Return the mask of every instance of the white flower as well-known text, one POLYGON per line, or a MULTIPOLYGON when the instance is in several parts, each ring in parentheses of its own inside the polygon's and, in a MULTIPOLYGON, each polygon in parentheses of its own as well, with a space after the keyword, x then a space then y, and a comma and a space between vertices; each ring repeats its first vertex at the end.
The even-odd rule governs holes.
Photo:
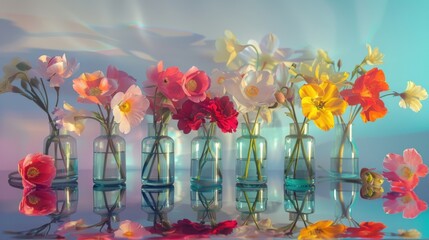
POLYGON ((136 85, 132 85, 125 93, 119 92, 112 98, 111 102, 111 106, 115 122, 119 124, 119 128, 120 132, 126 134, 130 132, 131 127, 139 124, 144 118, 146 111, 149 106, 149 102, 147 98, 143 95, 140 88, 136 85))
POLYGON ((406 90, 398 95, 401 97, 399 104, 400 107, 405 108, 409 107, 412 111, 417 112, 419 112, 422 107, 422 105, 420 101, 427 99, 428 97, 427 91, 421 86, 419 86, 415 85, 412 81, 408 81, 406 90))
POLYGON ((62 119, 62 123, 63 127, 69 131, 74 132, 78 135, 79 135, 84 131, 86 118, 91 116, 91 112, 84 110, 78 110, 69 104, 65 102, 64 101, 63 108, 68 111, 63 117, 62 119))
POLYGON ((373 48, 368 44, 367 43, 367 48, 368 52, 367 56, 365 58, 365 62, 370 65, 379 65, 383 64, 383 58, 384 56, 381 52, 380 53, 378 48, 371 49, 373 48))

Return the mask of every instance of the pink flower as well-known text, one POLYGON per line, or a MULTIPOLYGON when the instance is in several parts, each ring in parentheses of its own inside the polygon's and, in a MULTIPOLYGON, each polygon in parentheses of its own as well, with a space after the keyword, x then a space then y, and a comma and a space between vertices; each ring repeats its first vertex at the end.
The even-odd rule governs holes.
POLYGON ((80 220, 70 221, 66 222, 63 224, 56 230, 56 234, 64 237, 67 233, 76 231, 77 230, 82 227, 86 227, 86 226, 83 219, 78 219, 80 220))
POLYGON ((149 106, 149 102, 145 96, 142 93, 140 89, 137 85, 132 85, 125 93, 121 92, 116 93, 111 102, 111 107, 113 111, 114 119, 116 123, 119 123, 119 130, 125 134, 129 133, 132 126, 136 126, 144 119, 145 113, 149 106))
POLYGON ((50 57, 46 55, 39 56, 39 67, 38 71, 43 78, 49 79, 50 83, 50 87, 58 87, 64 83, 66 78, 70 78, 73 72, 77 70, 79 65, 74 58, 69 61, 68 62, 65 53, 61 56, 50 57))
POLYGON ((150 234, 150 232, 145 229, 142 225, 136 222, 133 222, 129 220, 125 220, 120 222, 119 229, 115 231, 115 238, 139 239, 141 239, 145 236, 150 234))
POLYGON ((18 167, 18 171, 22 178, 22 183, 24 188, 30 187, 51 187, 52 182, 56 175, 56 169, 54 163, 54 159, 50 156, 39 153, 29 154, 26 157, 19 161, 18 167))
POLYGON ((206 91, 209 89, 210 85, 210 79, 207 74, 203 71, 199 70, 197 67, 193 66, 184 74, 183 78, 182 87, 185 94, 190 100, 196 102, 200 102, 206 99, 206 91))
POLYGON ((126 73, 126 72, 119 70, 115 67, 111 65, 109 65, 107 69, 106 77, 109 79, 113 79, 117 81, 118 87, 115 93, 120 92, 126 92, 132 85, 136 84, 136 79, 126 73))
POLYGON ((398 192, 389 192, 386 196, 382 197, 387 199, 383 204, 384 211, 388 214, 393 214, 403 212, 403 218, 414 218, 422 212, 427 209, 427 203, 419 198, 413 191, 406 190, 398 192))
POLYGON ((383 165, 389 172, 383 172, 383 176, 387 178, 391 182, 392 190, 403 188, 410 190, 414 189, 417 185, 419 181, 419 177, 424 177, 428 172, 428 166, 423 163, 421 155, 413 148, 403 150, 403 156, 397 154, 391 153, 386 156, 384 160, 383 165))
POLYGON ((31 216, 44 216, 52 213, 56 211, 56 207, 57 203, 56 195, 54 191, 48 188, 24 188, 23 193, 22 199, 19 205, 19 212, 26 215, 31 216))
POLYGON ((101 71, 96 71, 92 73, 83 73, 77 78, 73 80, 73 89, 79 94, 78 101, 84 103, 93 103, 97 104, 106 105, 110 102, 112 95, 118 88, 118 84, 116 80, 106 78, 101 71))
MULTIPOLYGON (((170 67, 164 70, 162 60, 156 66, 152 66, 148 68, 146 73, 148 80, 145 82, 143 82, 144 88, 145 93, 149 96, 155 96, 155 92, 159 92, 167 98, 172 101, 177 101, 182 99, 186 96, 182 88, 182 78, 183 74, 178 67, 170 67)), ((160 101, 161 99, 157 100, 160 101)))

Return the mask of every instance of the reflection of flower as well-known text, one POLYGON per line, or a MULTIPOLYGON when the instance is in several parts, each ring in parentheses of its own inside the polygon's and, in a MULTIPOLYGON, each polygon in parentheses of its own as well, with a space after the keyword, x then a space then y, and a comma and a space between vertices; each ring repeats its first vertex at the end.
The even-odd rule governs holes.
POLYGON ((360 174, 361 179, 363 184, 366 185, 370 185, 376 187, 381 187, 384 181, 384 176, 374 171, 374 169, 362 168, 360 174))
POLYGON ((379 239, 383 238, 384 234, 385 233, 381 232, 386 227, 383 223, 375 222, 363 222, 359 224, 359 227, 348 227, 345 233, 342 237, 350 238, 362 238, 379 239))
POLYGON ((344 225, 340 224, 334 224, 334 222, 330 220, 322 220, 303 228, 302 228, 299 234, 298 239, 331 239, 336 237, 342 234, 348 228, 344 225))
POLYGON ((141 239, 146 235, 150 234, 142 225, 136 222, 133 222, 129 220, 125 220, 120 222, 119 229, 115 231, 115 237, 118 238, 137 239, 141 239))
POLYGON ((29 154, 26 157, 19 161, 18 167, 18 171, 22 178, 22 183, 24 188, 31 187, 50 187, 54 178, 56 174, 56 169, 54 163, 54 159, 50 156, 39 153, 29 154))
POLYGON ((393 192, 389 192, 386 196, 382 197, 387 199, 383 204, 384 211, 388 214, 393 214, 402 212, 404 218, 414 218, 418 216, 422 212, 426 210, 428 206, 426 202, 418 198, 418 196, 412 191, 405 190, 407 191, 393 192))
POLYGON ((54 191, 48 188, 24 188, 23 192, 23 196, 19 206, 19 211, 24 214, 30 216, 44 216, 52 213, 56 211, 56 203, 57 199, 54 191))
POLYGON ((421 234, 418 230, 414 229, 407 230, 399 229, 397 235, 403 238, 410 239, 419 239, 421 238, 421 234))
POLYGON ((389 172, 384 172, 383 175, 390 181, 392 186, 392 190, 400 188, 404 188, 408 190, 414 189, 417 185, 419 181, 419 177, 424 177, 428 172, 428 166, 424 164, 421 156, 415 148, 411 148, 403 150, 403 156, 397 154, 391 153, 386 156, 384 160, 383 165, 389 172))

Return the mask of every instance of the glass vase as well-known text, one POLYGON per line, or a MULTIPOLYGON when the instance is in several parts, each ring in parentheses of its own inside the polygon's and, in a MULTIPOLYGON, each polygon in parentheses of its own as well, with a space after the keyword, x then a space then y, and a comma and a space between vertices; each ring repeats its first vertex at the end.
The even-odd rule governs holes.
POLYGON ((52 156, 54 158, 54 162, 56 169, 56 175, 53 181, 54 184, 59 183, 75 182, 78 178, 78 169, 77 148, 77 144, 76 139, 72 136, 68 134, 67 130, 63 128, 59 129, 54 128, 50 127, 50 133, 44 140, 44 154, 52 156))
POLYGON ((313 137, 308 134, 308 124, 296 123, 290 123, 290 134, 285 137, 285 164, 284 168, 285 186, 290 189, 298 190, 313 187, 315 175, 314 171, 315 165, 314 157, 315 147, 315 141, 313 137))
POLYGON ((113 185, 122 184, 126 182, 126 153, 125 155, 126 148, 126 144, 125 139, 118 135, 118 127, 116 124, 110 129, 106 129, 103 127, 101 127, 101 135, 96 138, 93 143, 93 153, 94 151, 93 160, 93 183, 100 185, 113 185))
POLYGON ((354 179, 359 178, 359 154, 358 149, 355 144, 353 137, 353 131, 352 124, 345 124, 337 123, 335 127, 335 139, 331 154, 331 164, 330 166, 331 174, 334 178, 345 179, 354 179))
POLYGON ((260 130, 261 124, 257 123, 248 125, 245 123, 241 124, 242 131, 242 135, 236 141, 237 152, 236 175, 236 182, 239 184, 250 185, 265 184, 267 181, 267 177, 265 171, 265 165, 267 153, 267 142, 265 138, 260 135, 260 130))
POLYGON ((315 210, 315 195, 314 186, 303 190, 292 190, 286 187, 285 186, 284 193, 284 210, 289 213, 289 220, 293 221, 296 225, 297 221, 308 222, 308 215, 313 214, 315 210))
POLYGON ((221 171, 222 167, 222 160, 221 143, 220 139, 216 137, 216 123, 210 123, 208 124, 203 124, 198 131, 198 136, 193 139, 191 143, 191 180, 192 184, 196 184, 200 186, 213 186, 222 184, 222 175, 221 171))
POLYGON ((215 226, 217 223, 216 217, 216 213, 222 208, 222 185, 217 185, 219 186, 201 187, 191 186, 191 207, 197 214, 197 221, 203 224, 210 221, 211 226, 215 226))
POLYGON ((141 178, 143 186, 167 186, 174 183, 174 140, 167 135, 167 125, 159 123, 148 123, 148 136, 142 140, 141 146, 142 154, 142 169, 141 178))
POLYGON ((356 197, 358 193, 359 188, 361 184, 356 182, 352 182, 344 181, 339 180, 339 181, 331 181, 331 196, 335 202, 335 216, 334 221, 336 224, 339 223, 345 225, 349 227, 358 227, 359 223, 353 218, 352 213, 352 207, 356 200, 356 197))

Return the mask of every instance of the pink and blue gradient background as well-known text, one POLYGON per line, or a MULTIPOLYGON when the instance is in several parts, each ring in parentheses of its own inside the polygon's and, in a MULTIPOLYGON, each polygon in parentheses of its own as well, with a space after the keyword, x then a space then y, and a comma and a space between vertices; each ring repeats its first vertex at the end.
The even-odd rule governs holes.
MULTIPOLYGON (((188 0, 178 1, 118 1, 110 0, 82 1, 21 1, 3 0, 0 9, 0 66, 5 65, 16 56, 34 63, 39 56, 45 54, 51 56, 66 54, 77 59, 81 69, 72 77, 76 77, 83 72, 104 71, 111 64, 135 77, 140 85, 145 79, 145 69, 162 59, 166 66, 176 65, 184 71, 194 65, 208 72, 223 65, 215 65, 212 60, 215 39, 222 37, 225 29, 230 29, 242 43, 250 39, 260 40, 265 34, 272 32, 278 36, 281 47, 325 49, 333 59, 341 58, 345 69, 352 69, 366 54, 366 43, 379 48, 385 55, 383 69, 392 90, 403 91, 406 86, 406 81, 411 80, 428 89, 427 69, 429 50, 429 13, 429 2, 397 0, 372 1, 368 0, 342 1, 333 0, 309 1, 272 0, 268 1, 245 0, 195 1, 188 0)), ((428 165, 429 102, 423 102, 423 110, 418 113, 399 108, 397 98, 387 98, 385 102, 389 112, 386 117, 375 122, 364 124, 357 118, 355 126, 355 137, 360 150, 361 166, 374 167, 381 170, 383 157, 390 152, 401 153, 406 148, 413 147, 418 149, 428 165)), ((0 158, 2 170, 13 170, 17 168, 17 162, 28 153, 41 151, 43 139, 49 132, 46 116, 35 104, 15 94, 8 93, 0 96, 0 158)), ((269 140, 269 153, 268 170, 283 168, 283 137, 288 134, 288 121, 281 110, 275 114, 273 123, 264 127, 263 134, 269 140)), ((78 139, 79 169, 92 169, 92 141, 99 133, 99 127, 94 121, 87 121, 87 130, 80 136, 73 135, 78 139)), ((140 169, 140 142, 147 134, 145 122, 125 137, 127 144, 127 169, 140 169)), ((189 142, 196 133, 184 135, 175 127, 176 121, 171 121, 170 134, 176 141, 176 168, 189 168, 189 142)), ((334 133, 319 131, 312 123, 310 131, 316 139, 317 165, 329 169, 329 155, 334 133)), ((224 151, 224 168, 233 169, 235 165, 235 139, 238 133, 222 136, 224 151)), ((62 99, 79 108, 93 109, 91 105, 77 104, 71 77, 61 89, 62 99)))

